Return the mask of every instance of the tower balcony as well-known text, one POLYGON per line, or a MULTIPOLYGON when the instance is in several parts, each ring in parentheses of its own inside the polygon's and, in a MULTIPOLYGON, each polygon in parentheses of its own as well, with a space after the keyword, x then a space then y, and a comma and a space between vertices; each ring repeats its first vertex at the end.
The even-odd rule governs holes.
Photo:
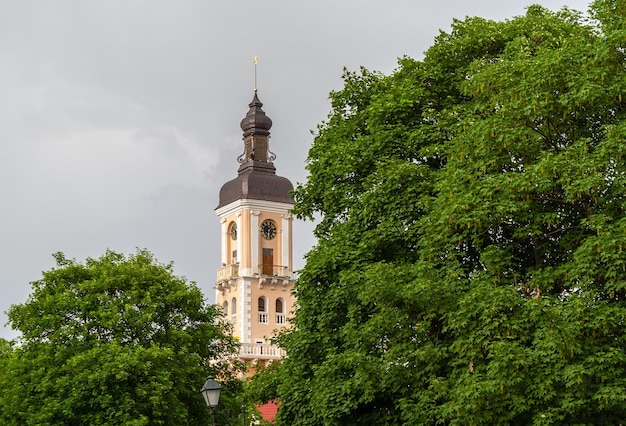
POLYGON ((217 282, 221 282, 229 280, 235 278, 239 277, 239 264, 230 264, 232 265, 227 265, 220 267, 217 271, 217 282))
POLYGON ((259 264, 258 269, 260 272, 260 276, 271 277, 269 276, 285 278, 290 278, 289 267, 283 265, 263 264, 259 264))
POLYGON ((281 359, 285 355, 285 351, 281 348, 275 345, 259 343, 240 343, 240 349, 239 358, 246 360, 252 359, 275 360, 281 359))
POLYGON ((260 264, 259 267, 260 274, 254 274, 258 279, 259 288, 264 288, 264 285, 269 285, 273 291, 277 285, 281 286, 283 291, 286 291, 292 279, 293 279, 288 267, 282 265, 260 264))

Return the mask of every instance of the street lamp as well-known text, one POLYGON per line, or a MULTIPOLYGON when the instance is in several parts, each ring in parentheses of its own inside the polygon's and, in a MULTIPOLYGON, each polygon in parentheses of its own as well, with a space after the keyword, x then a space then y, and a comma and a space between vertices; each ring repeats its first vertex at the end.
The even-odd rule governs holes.
POLYGON ((208 407, 212 408, 213 416, 213 426, 215 426, 215 411, 217 406, 219 402, 219 398, 221 389, 221 385, 217 382, 216 382, 212 376, 209 376, 203 386, 201 390, 206 403, 208 407))

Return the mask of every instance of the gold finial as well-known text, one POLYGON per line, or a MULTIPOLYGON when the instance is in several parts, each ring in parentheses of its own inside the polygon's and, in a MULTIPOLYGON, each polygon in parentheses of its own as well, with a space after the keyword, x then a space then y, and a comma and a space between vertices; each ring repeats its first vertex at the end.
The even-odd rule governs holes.
POLYGON ((257 85, 257 72, 258 56, 255 56, 254 59, 254 75, 255 79, 254 84, 254 90, 255 94, 258 90, 257 85))

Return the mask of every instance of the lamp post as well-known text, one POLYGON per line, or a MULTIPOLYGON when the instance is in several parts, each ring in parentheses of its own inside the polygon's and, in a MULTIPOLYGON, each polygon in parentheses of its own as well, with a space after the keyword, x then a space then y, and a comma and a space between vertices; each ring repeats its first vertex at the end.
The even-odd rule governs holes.
POLYGON ((217 406, 219 402, 219 398, 221 389, 221 385, 217 382, 216 382, 212 376, 209 376, 203 386, 201 390, 206 403, 208 407, 212 408, 213 418, 213 426, 215 426, 215 411, 217 406))

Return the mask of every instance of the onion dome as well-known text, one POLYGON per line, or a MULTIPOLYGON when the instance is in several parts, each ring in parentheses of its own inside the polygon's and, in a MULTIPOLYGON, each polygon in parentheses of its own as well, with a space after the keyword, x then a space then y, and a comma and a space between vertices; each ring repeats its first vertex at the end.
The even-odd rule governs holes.
POLYGON ((243 131, 244 138, 248 135, 252 134, 265 135, 269 135, 269 131, 272 125, 272 121, 265 113, 262 109, 263 104, 260 101, 255 91, 253 99, 249 105, 249 110, 246 115, 241 121, 240 126, 243 131))

